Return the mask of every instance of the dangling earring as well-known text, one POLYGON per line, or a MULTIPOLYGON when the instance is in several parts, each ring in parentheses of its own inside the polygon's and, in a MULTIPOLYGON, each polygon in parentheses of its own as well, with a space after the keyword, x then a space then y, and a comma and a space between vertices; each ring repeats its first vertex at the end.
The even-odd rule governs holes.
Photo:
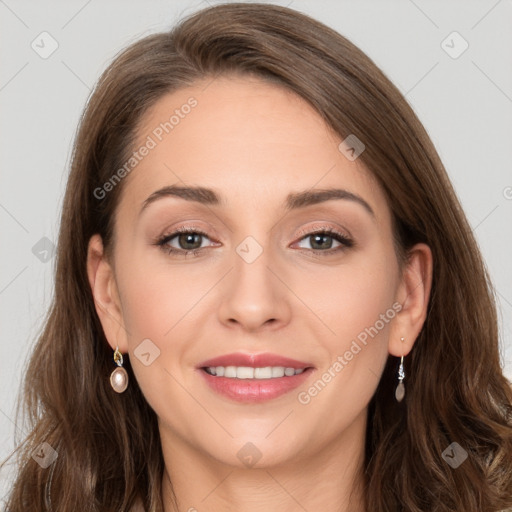
MULTIPOLYGON (((398 385, 395 392, 395 397, 398 402, 402 401, 405 395, 405 388, 403 383, 404 377, 405 379, 405 374, 403 362, 404 357, 402 354, 398 374, 399 383, 398 385)), ((404 339, 402 336, 401 340, 403 343, 404 339)))
POLYGON ((126 369, 122 367, 123 363, 123 357, 119 350, 117 346, 114 355, 114 361, 118 367, 111 373, 110 380, 111 385, 115 392, 119 393, 123 393, 127 389, 128 385, 129 377, 126 369))

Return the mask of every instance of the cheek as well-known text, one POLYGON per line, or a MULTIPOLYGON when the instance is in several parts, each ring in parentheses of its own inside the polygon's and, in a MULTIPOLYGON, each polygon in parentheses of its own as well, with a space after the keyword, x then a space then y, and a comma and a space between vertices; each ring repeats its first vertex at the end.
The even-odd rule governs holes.
MULTIPOLYGON (((387 273, 382 269, 374 268, 370 269, 361 269, 353 268, 339 284, 341 288, 337 296, 338 312, 336 319, 336 330, 343 340, 355 338, 376 324, 382 314, 386 314, 387 310, 392 306, 395 289, 387 273)), ((379 330, 386 330, 378 323, 379 330)))
POLYGON ((331 422, 333 435, 341 425, 346 425, 366 407, 376 388, 387 357, 387 344, 390 327, 397 313, 393 307, 397 281, 398 268, 393 253, 386 255, 385 251, 381 250, 374 253, 360 254, 356 262, 342 266, 324 278, 323 293, 315 292, 319 315, 332 331, 320 338, 323 352, 327 354, 324 365, 317 373, 317 379, 299 396, 299 401, 312 416, 317 418, 320 426, 324 420, 331 422))
POLYGON ((201 323, 201 315, 204 314, 205 295, 218 279, 218 274, 201 271, 186 272, 168 264, 164 257, 138 257, 134 255, 118 265, 123 319, 127 334, 132 367, 143 391, 149 399, 153 389, 168 389, 171 393, 176 391, 170 373, 181 380, 184 372, 188 372, 194 360, 190 353, 194 345, 190 342, 201 323), (150 366, 145 365, 146 361, 138 356, 149 352, 150 366))
POLYGON ((133 275, 123 289, 122 300, 124 322, 132 343, 136 342, 140 338, 159 339, 173 326, 173 317, 172 313, 179 306, 176 302, 176 292, 169 289, 165 281, 153 279, 151 269, 140 273, 145 276, 133 275))
MULTIPOLYGON (((397 311, 393 308, 397 279, 397 264, 392 252, 388 257, 382 249, 374 252, 361 253, 352 259, 350 263, 338 267, 317 280, 313 288, 309 280, 308 293, 310 299, 308 303, 322 321, 316 329, 323 336, 318 336, 319 351, 324 354, 322 367, 317 373, 321 381, 316 389, 322 392, 311 390, 314 396, 317 392, 323 396, 315 400, 318 405, 322 403, 330 410, 329 403, 345 404, 336 408, 340 412, 339 422, 352 416, 364 407, 373 394, 387 357, 389 330, 397 311)), ((302 293, 307 293, 304 287, 302 293)))
POLYGON ((182 271, 176 266, 168 265, 164 256, 156 258, 133 258, 122 267, 119 272, 122 284, 121 295, 125 325, 133 340, 141 336, 163 341, 171 336, 173 328, 183 322, 186 323, 188 316, 208 288, 208 283, 215 283, 213 275, 209 280, 208 273, 202 272, 194 273, 182 271))
POLYGON ((205 292, 204 280, 198 276, 192 279, 186 274, 168 266, 142 259, 130 258, 130 264, 119 268, 120 281, 124 284, 120 290, 124 321, 127 333, 131 365, 138 383, 147 401, 155 411, 166 411, 170 402, 177 408, 184 403, 182 414, 186 416, 186 407, 191 407, 191 402, 183 398, 183 389, 178 383, 184 380, 185 373, 189 371, 190 362, 187 358, 190 350, 190 335, 198 321, 194 316, 201 309, 194 307, 205 292), (143 354, 149 354, 145 359, 143 354))
MULTIPOLYGON (((386 257, 386 252, 379 251, 354 254, 346 264, 319 270, 314 277, 309 276, 303 280, 298 293, 323 322, 326 336, 323 337, 333 350, 341 350, 353 339, 378 322, 377 327, 379 331, 387 331, 389 323, 384 321, 384 327, 379 319, 392 307, 396 290, 397 278, 396 260, 392 257, 386 257), (332 336, 328 336, 330 330, 332 336)), ((394 317, 392 309, 386 319, 394 317)))

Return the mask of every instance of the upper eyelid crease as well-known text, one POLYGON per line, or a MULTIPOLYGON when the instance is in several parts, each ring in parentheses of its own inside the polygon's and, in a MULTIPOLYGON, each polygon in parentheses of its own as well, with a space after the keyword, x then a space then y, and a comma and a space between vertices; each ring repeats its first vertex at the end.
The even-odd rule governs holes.
MULTIPOLYGON (((353 237, 350 233, 344 234, 339 230, 328 225, 319 226, 310 228, 303 228, 299 230, 298 235, 301 239, 311 235, 320 234, 338 235, 343 237, 352 239, 353 237)), ((201 228, 192 225, 190 226, 179 226, 170 231, 167 235, 162 235, 161 239, 166 238, 173 238, 181 234, 191 233, 198 234, 211 240, 212 239, 206 231, 201 228)))
MULTIPOLYGON (((360 205, 368 212, 374 221, 375 219, 375 213, 369 204, 362 197, 343 189, 334 188, 330 189, 311 189, 301 192, 289 193, 285 201, 285 207, 287 211, 298 209, 317 204, 330 200, 336 199, 352 201, 360 205)), ((207 205, 227 205, 226 201, 219 196, 214 190, 202 187, 170 185, 162 188, 152 193, 143 203, 139 215, 152 203, 164 197, 178 197, 190 201, 198 202, 207 205)))

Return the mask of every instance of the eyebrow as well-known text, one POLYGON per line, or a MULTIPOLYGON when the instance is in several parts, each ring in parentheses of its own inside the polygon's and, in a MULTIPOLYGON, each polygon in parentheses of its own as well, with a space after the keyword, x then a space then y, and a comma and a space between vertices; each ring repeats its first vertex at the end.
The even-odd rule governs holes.
MULTIPOLYGON (((290 193, 287 197, 285 203, 286 210, 293 210, 321 203, 330 200, 346 200, 354 202, 362 206, 371 216, 375 218, 375 213, 369 204, 360 196, 344 189, 334 188, 328 189, 311 189, 299 192, 290 193)), ((226 203, 218 194, 211 189, 197 186, 182 186, 172 185, 161 188, 152 193, 143 203, 139 215, 151 204, 160 199, 166 197, 176 197, 190 201, 198 202, 207 205, 221 205, 226 203)))

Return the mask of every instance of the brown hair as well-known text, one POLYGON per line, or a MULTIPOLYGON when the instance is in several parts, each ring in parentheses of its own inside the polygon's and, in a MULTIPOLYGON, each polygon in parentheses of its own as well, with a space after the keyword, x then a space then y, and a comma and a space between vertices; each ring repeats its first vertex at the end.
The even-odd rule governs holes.
POLYGON ((415 242, 428 243, 434 255, 433 283, 426 321, 411 354, 406 358, 407 398, 399 405, 394 399, 397 359, 390 357, 369 408, 365 466, 367 509, 375 512, 466 511, 494 512, 512 507, 512 392, 500 366, 497 321, 493 290, 475 240, 442 164, 424 128, 397 89, 362 51, 332 29, 295 11, 271 4, 223 4, 197 12, 167 33, 151 35, 126 48, 105 71, 87 105, 76 139, 62 213, 56 263, 54 299, 25 374, 24 409, 32 430, 17 450, 19 470, 7 504, 9 512, 39 512, 51 508, 56 512, 129 510, 138 499, 146 511, 160 512, 163 462, 156 416, 143 397, 126 356, 125 365, 133 382, 122 396, 114 393, 107 380, 113 368, 112 353, 98 319, 86 272, 87 247, 91 235, 99 233, 107 250, 112 249, 114 216, 124 181, 99 201, 93 191, 107 182, 132 152, 140 117, 162 96, 201 79, 233 73, 250 73, 284 86, 306 100, 342 138, 353 133, 367 146, 360 159, 379 181, 389 200, 400 259, 415 242), (51 467, 43 470, 30 456, 43 441, 59 453, 51 467), (444 450, 455 440, 468 454, 467 460, 455 470, 441 457, 444 450))

